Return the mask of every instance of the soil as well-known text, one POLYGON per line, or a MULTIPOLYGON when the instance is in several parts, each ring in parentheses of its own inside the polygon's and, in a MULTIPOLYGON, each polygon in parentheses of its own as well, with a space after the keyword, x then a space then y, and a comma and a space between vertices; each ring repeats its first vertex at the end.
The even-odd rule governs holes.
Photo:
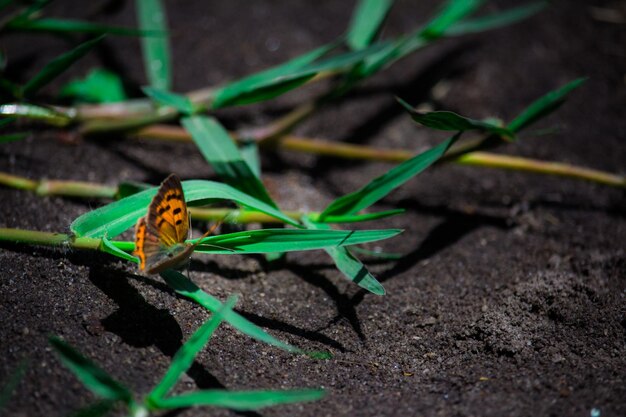
MULTIPOLYGON (((626 416, 626 200, 623 190, 567 179, 443 164, 424 173, 376 205, 380 209, 404 207, 407 214, 367 225, 372 228, 404 228, 404 235, 376 246, 405 255, 395 262, 363 258, 388 291, 384 297, 367 294, 344 279, 322 251, 291 254, 283 262, 269 263, 261 256, 194 257, 190 277, 206 291, 222 299, 235 292, 241 295, 237 310, 276 336, 305 349, 330 351, 334 358, 322 361, 289 354, 243 336, 223 325, 176 389, 218 388, 241 389, 324 387, 328 393, 322 401, 264 409, 248 416, 384 416, 397 415, 462 416, 556 416, 626 416)), ((591 77, 562 108, 530 130, 559 128, 549 135, 528 134, 518 143, 501 148, 502 152, 625 173, 626 151, 625 25, 600 19, 599 10, 623 7, 621 2, 555 0, 547 10, 519 24, 483 34, 438 42, 385 71, 339 102, 333 103, 298 128, 298 134, 348 142, 421 151, 443 137, 413 124, 394 101, 394 95, 477 118, 492 116, 510 119, 535 98, 577 77, 591 77)), ((162 376, 180 344, 208 317, 205 310, 174 294, 160 279, 141 277, 130 265, 96 253, 3 244, 0 253, 0 381, 5 381, 24 357, 30 365, 3 413, 12 416, 64 416, 95 399, 57 359, 46 341, 50 334, 61 336, 138 394, 147 393, 162 376)), ((313 2, 231 0, 227 2, 166 2, 172 35, 175 91, 186 91, 222 82, 262 69, 337 38, 348 24, 353 2, 319 1, 313 2)), ((184 178, 215 178, 194 146, 123 140, 119 135, 69 142, 57 132, 43 132, 18 143, 3 144, 0 154, 1 170, 32 178, 77 179, 113 184, 126 180, 158 183, 172 171, 184 178)), ((262 154, 264 174, 269 188, 282 207, 318 211, 335 197, 356 189, 389 168, 390 164, 355 162, 284 152, 262 154)), ((1 188, 0 193, 0 226, 64 232, 75 217, 101 204, 1 188)), ((132 92, 145 83, 137 40, 110 36, 96 54, 89 55, 43 92, 51 97, 59 86, 95 66, 106 66, 123 74, 132 92)), ((70 45, 63 38, 14 34, 3 39, 11 73, 24 80, 70 45)), ((306 87, 266 104, 219 112, 227 126, 260 126, 314 93, 306 87)), ((49 14, 133 26, 133 2, 109 2, 106 11, 76 1, 53 3, 49 14)), ((417 2, 398 1, 382 35, 393 36, 409 31, 427 19, 440 2, 417 2)), ((223 409, 190 409, 170 416, 235 415, 223 409)), ((484 8, 494 12, 518 3, 494 1, 484 8)))

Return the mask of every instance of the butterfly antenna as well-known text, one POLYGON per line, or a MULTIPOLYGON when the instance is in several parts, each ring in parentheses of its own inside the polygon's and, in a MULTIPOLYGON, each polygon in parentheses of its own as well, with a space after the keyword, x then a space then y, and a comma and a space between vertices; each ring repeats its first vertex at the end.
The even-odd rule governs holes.
POLYGON ((208 231, 203 234, 194 245, 194 248, 199 245, 202 240, 203 239, 211 235, 220 225, 224 223, 224 222, 229 216, 228 214, 223 217, 223 218, 219 220, 210 227, 208 231))

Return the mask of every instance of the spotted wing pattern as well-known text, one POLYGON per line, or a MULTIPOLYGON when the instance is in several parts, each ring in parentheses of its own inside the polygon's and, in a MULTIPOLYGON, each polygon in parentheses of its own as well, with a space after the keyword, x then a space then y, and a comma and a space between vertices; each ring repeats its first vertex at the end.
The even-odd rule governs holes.
POLYGON ((138 220, 135 230, 135 254, 140 260, 139 269, 148 273, 157 273, 167 268, 174 267, 183 262, 190 256, 194 246, 184 243, 189 231, 188 213, 180 180, 175 174, 171 174, 161 185, 157 193, 150 204, 146 215, 138 220))

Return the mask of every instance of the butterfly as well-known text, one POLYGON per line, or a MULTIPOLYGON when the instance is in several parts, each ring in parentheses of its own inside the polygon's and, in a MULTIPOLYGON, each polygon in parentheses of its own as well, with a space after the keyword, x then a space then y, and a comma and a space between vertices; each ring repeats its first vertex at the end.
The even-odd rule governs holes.
MULTIPOLYGON (((150 204, 146 215, 138 220, 135 227, 135 250, 133 254, 139 258, 139 269, 149 274, 155 274, 170 268, 180 267, 185 264, 200 241, 196 244, 186 243, 189 233, 189 215, 180 179, 176 174, 170 174, 161 184, 150 204)), ((203 237, 211 233, 219 224, 215 224, 203 237)))

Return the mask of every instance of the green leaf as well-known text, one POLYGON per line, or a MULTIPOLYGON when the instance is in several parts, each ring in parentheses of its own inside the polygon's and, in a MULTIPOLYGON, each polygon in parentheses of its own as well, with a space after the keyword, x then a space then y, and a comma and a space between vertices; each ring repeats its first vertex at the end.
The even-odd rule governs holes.
POLYGON ((126 98, 122 81, 117 74, 101 68, 97 68, 90 71, 84 79, 75 79, 66 84, 61 90, 60 95, 63 97, 72 97, 84 102, 107 103, 117 102, 125 100, 126 98))
MULTIPOLYGON (((346 247, 329 246, 324 249, 331 257, 339 270, 343 273, 345 277, 359 286, 376 295, 385 295, 385 288, 380 283, 357 258, 352 255, 346 247)), ((322 231, 331 231, 328 224, 315 223, 303 216, 303 223, 310 229, 316 229, 322 231)))
POLYGON ((49 124, 60 126, 68 125, 72 121, 71 117, 67 115, 50 108, 24 103, 10 103, 0 105, 0 117, 4 117, 9 119, 22 118, 30 119, 38 121, 43 121, 49 124))
POLYGON ((189 369, 198 353, 202 350, 221 323, 224 319, 225 312, 231 311, 237 301, 237 297, 230 297, 213 316, 210 320, 208 320, 197 330, 193 334, 185 344, 176 352, 166 373, 157 386, 152 390, 148 396, 148 401, 153 402, 162 399, 173 388, 180 378, 183 373, 189 369))
POLYGON ((63 33, 108 34, 126 36, 145 36, 156 35, 156 32, 145 31, 129 28, 110 26, 97 24, 85 21, 69 19, 44 18, 33 20, 19 20, 10 22, 6 27, 7 29, 34 32, 63 33))
POLYGON ((122 259, 130 261, 135 263, 139 263, 139 260, 135 257, 115 246, 107 237, 103 237, 99 249, 100 251, 111 254, 122 259))
POLYGON ((171 89, 171 68, 169 44, 167 34, 167 27, 165 9, 161 0, 136 0, 135 2, 140 30, 145 31, 162 34, 157 36, 143 37, 141 40, 145 71, 150 85, 158 89, 167 91, 171 89))
POLYGON ((393 190, 424 170, 444 155, 448 148, 460 137, 460 133, 436 146, 412 158, 393 168, 383 175, 378 177, 359 190, 341 197, 332 202, 319 216, 319 221, 324 221, 328 216, 353 214, 363 209, 368 207, 388 194, 393 190))
POLYGON ((500 12, 472 19, 464 20, 458 22, 450 26, 445 33, 448 36, 456 36, 482 32, 510 25, 518 22, 532 16, 542 10, 548 5, 548 1, 540 1, 527 4, 500 12))
POLYGON ((552 91, 548 93, 532 103, 524 110, 512 121, 508 124, 508 128, 512 131, 517 132, 527 127, 538 120, 546 116, 554 111, 562 105, 570 92, 579 87, 588 79, 584 77, 572 81, 560 88, 552 91))
MULTIPOLYGON (((181 273, 170 269, 165 271, 160 274, 169 286, 174 289, 177 293, 194 301, 209 311, 215 313, 222 308, 222 304, 218 299, 203 291, 181 273)), ((228 322, 231 326, 243 333, 257 340, 293 353, 305 353, 304 351, 279 340, 271 335, 236 312, 232 310, 223 311, 224 320, 228 322)))
POLYGON ((15 133, 0 135, 0 144, 18 141, 23 139, 27 137, 32 133, 30 132, 21 132, 19 133, 15 133))
POLYGON ((353 14, 347 36, 347 42, 350 48, 354 50, 362 49, 370 45, 378 32, 390 9, 393 4, 393 0, 360 0, 353 14))
POLYGON ((157 404, 159 408, 180 408, 198 406, 208 406, 221 407, 244 411, 247 410, 254 410, 266 407, 297 402, 312 401, 318 400, 324 396, 324 390, 320 389, 304 389, 296 390, 237 391, 219 390, 206 390, 184 394, 173 397, 160 400, 157 404))
MULTIPOLYGON (((157 186, 147 190, 143 191, 84 214, 73 221, 70 228, 77 236, 92 237, 101 237, 106 236, 112 238, 120 234, 133 225, 139 217, 145 215, 148 206, 157 190, 157 186)), ((182 182, 187 203, 205 204, 209 201, 222 200, 231 200, 247 208, 262 212, 294 226, 300 227, 298 223, 289 217, 263 202, 239 191, 227 185, 211 181, 195 180, 182 182)))
POLYGON ((255 176, 259 178, 261 177, 261 169, 260 156, 257 142, 254 140, 247 140, 242 143, 239 148, 241 155, 243 159, 248 165, 252 171, 255 176))
POLYGON ((321 53, 316 51, 326 52, 325 48, 329 48, 334 45, 323 47, 306 55, 275 68, 245 78, 228 85, 216 93, 212 106, 214 109, 231 105, 247 104, 275 97, 301 85, 320 72, 341 70, 350 68, 369 56, 386 47, 387 42, 380 42, 362 50, 345 53, 315 62, 310 57, 317 58, 321 53))
POLYGON ((425 39, 432 40, 443 36, 450 26, 451 26, 467 16, 475 12, 484 2, 484 0, 448 0, 445 4, 440 12, 426 24, 426 25, 420 32, 420 36, 425 39))
POLYGON ((192 114, 196 111, 192 103, 188 97, 152 87, 142 87, 143 92, 152 99, 160 104, 173 107, 183 114, 192 114))
POLYGON ((322 249, 329 247, 335 247, 351 245, 387 239, 398 235, 403 230, 395 229, 365 230, 352 231, 348 230, 317 230, 295 229, 259 229, 211 236, 203 238, 201 244, 196 248, 196 252, 218 254, 283 252, 322 249))
POLYGON ((277 208, 264 186, 241 155, 238 149, 226 130, 213 117, 199 116, 190 116, 182 119, 181 124, 190 134, 206 160, 214 169, 217 174, 229 185, 273 207, 277 208))
POLYGON ((26 359, 22 359, 18 364, 15 370, 9 375, 5 381, 2 381, 3 385, 0 387, 0 412, 8 402, 22 379, 30 362, 26 359))
POLYGON ((89 360, 68 344, 59 338, 54 336, 49 338, 50 343, 59 356, 62 363, 75 374, 76 377, 89 389, 97 395, 106 399, 123 401, 128 404, 132 403, 132 395, 130 391, 89 360))
POLYGON ((428 127, 439 130, 450 131, 461 131, 476 130, 484 132, 492 133, 512 141, 515 136, 514 132, 509 129, 501 127, 489 122, 471 119, 459 115, 453 112, 447 111, 436 111, 423 113, 417 111, 407 103, 399 98, 396 98, 398 101, 409 113, 414 121, 428 127))
POLYGON ((72 50, 59 56, 50 62, 25 85, 21 91, 21 95, 26 97, 32 95, 55 78, 62 73, 75 62, 87 54, 93 48, 103 40, 104 36, 103 35, 83 43, 72 50))

